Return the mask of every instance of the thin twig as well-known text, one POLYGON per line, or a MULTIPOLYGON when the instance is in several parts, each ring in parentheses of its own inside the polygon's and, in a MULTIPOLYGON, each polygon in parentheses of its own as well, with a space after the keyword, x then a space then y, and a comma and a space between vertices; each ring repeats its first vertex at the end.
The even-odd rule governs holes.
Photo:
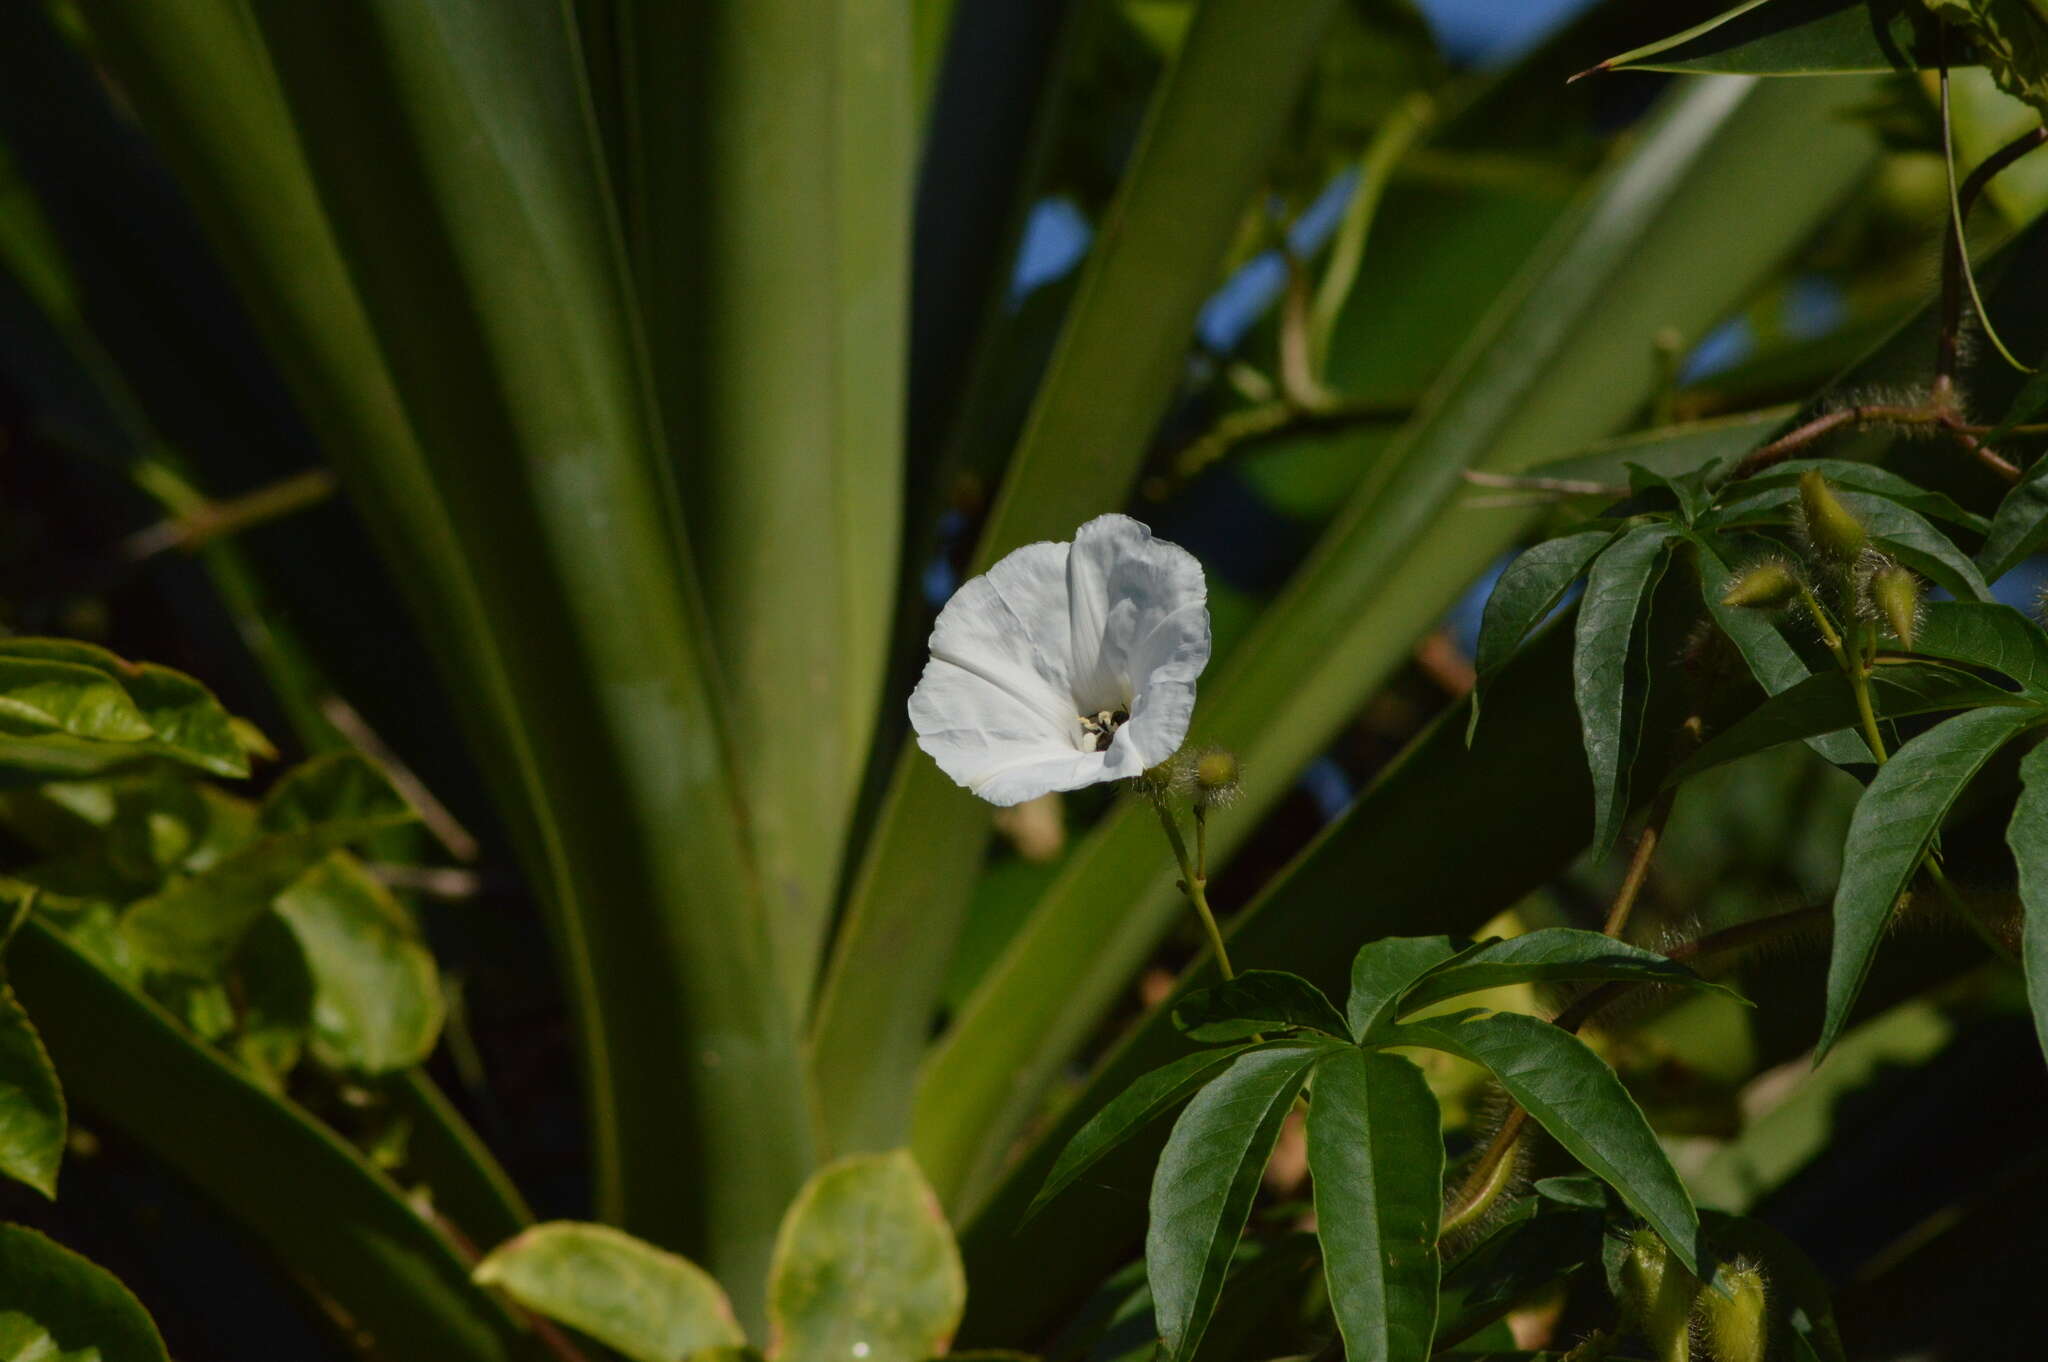
POLYGON ((301 511, 332 497, 338 485, 332 471, 316 467, 234 498, 204 502, 134 533, 122 541, 119 554, 128 562, 138 562, 170 550, 195 551, 210 540, 239 532, 301 511))
POLYGON ((353 746, 376 767, 418 813, 422 823, 456 861, 475 862, 480 851, 477 840, 433 794, 426 785, 381 738, 356 709, 339 695, 329 694, 320 699, 320 714, 353 746))
POLYGON ((1625 496, 1630 490, 1627 486, 1587 480, 1498 473, 1479 469, 1465 469, 1461 475, 1466 482, 1483 487, 1556 493, 1576 496, 1580 495, 1625 496))
POLYGON ((1175 471, 1181 480, 1189 479, 1238 449, 1296 435, 1331 432, 1367 425, 1394 425, 1407 421, 1415 412, 1414 402, 1339 400, 1320 407, 1304 407, 1288 401, 1277 401, 1230 413, 1183 450, 1176 461, 1175 471))

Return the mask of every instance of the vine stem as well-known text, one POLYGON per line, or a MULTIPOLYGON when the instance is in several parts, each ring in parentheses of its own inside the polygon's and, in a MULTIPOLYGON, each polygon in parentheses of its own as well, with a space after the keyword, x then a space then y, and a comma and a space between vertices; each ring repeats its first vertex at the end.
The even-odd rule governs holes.
POLYGON ((1164 798, 1152 798, 1153 803, 1182 873, 1180 888, 1200 918, 1223 977, 1227 982, 1235 977, 1222 934, 1206 897, 1206 881, 1192 859, 1178 823, 1164 798))

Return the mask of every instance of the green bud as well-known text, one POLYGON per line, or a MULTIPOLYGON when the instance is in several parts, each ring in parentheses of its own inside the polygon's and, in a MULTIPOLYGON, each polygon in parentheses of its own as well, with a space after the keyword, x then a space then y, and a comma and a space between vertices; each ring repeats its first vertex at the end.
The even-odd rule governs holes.
POLYGON ((1691 1362, 1691 1317, 1698 1284, 1691 1274, 1671 1256, 1668 1248, 1653 1231, 1645 1229, 1634 1232, 1620 1273, 1627 1306, 1659 1362, 1691 1362))
POLYGON ((1921 585, 1918 578, 1909 570, 1896 564, 1888 564, 1872 574, 1870 585, 1871 598, 1885 624, 1905 648, 1910 649, 1917 634, 1921 599, 1921 585))
POLYGON ((1726 606, 1768 609, 1785 605, 1797 597, 1800 587, 1799 579, 1786 563, 1773 559, 1757 563, 1736 574, 1720 602, 1726 606))
POLYGON ((1807 536, 1816 550, 1836 560, 1852 560, 1866 546, 1868 535, 1866 528, 1839 500, 1819 470, 1810 470, 1800 475, 1799 494, 1807 536))
POLYGON ((1195 764, 1195 782, 1198 790, 1211 795, 1234 791, 1240 783, 1240 769, 1235 755, 1223 749, 1213 749, 1202 754, 1195 764))
POLYGON ((1756 1265, 1743 1261, 1722 1267, 1717 1280, 1725 1295, 1715 1291, 1701 1292, 1699 1299, 1707 1336, 1715 1362, 1765 1362, 1769 1328, 1766 1314, 1767 1294, 1764 1276, 1756 1265))

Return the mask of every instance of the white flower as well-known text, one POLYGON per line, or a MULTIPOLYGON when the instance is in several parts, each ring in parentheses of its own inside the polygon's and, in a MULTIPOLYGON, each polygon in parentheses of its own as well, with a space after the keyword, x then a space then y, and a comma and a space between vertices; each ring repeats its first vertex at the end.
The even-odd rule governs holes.
POLYGON ((919 745, 957 782, 993 804, 1008 806, 1045 794, 1138 775, 1173 756, 1186 738, 1195 697, 1195 682, 1209 658, 1211 641, 1204 574, 1195 557, 1125 515, 1103 515, 1081 526, 1072 543, 1040 542, 1020 548, 960 588, 942 609, 930 638, 931 657, 908 704, 919 745))

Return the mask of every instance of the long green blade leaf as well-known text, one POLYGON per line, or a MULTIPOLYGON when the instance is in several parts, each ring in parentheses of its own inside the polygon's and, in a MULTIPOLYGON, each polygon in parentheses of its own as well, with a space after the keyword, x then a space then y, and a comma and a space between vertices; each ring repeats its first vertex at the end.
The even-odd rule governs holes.
POLYGON ((1319 989, 1298 976, 1280 971, 1248 970, 1217 987, 1193 994, 1174 1008, 1174 1023, 1193 1039, 1210 1042, 1240 1040, 1264 1031, 1311 1030, 1339 1039, 1351 1039, 1346 1022, 1319 989))
POLYGON ((1417 1067, 1400 1056, 1346 1049, 1317 1066, 1306 1127, 1308 1155, 1325 1277, 1349 1362, 1423 1362, 1430 1354, 1436 1318, 1440 1266, 1436 1247, 1442 1203, 1443 1149, 1437 1100, 1417 1067))
POLYGON ((2022 790, 2008 827, 2007 840, 2018 866, 2019 888, 2024 918, 2022 960, 2035 1027, 2044 1055, 2048 1055, 2048 745, 2030 751, 2020 764, 2022 790))
POLYGON ((1594 857, 1604 856, 1615 841, 1628 806, 1628 782, 1640 735, 1641 691, 1650 681, 1639 661, 1648 627, 1646 616, 1671 543, 1681 532, 1673 526, 1661 523, 1632 531, 1594 561, 1577 620, 1574 691, 1594 793, 1594 857))
MULTIPOLYGON (((1711 20, 1660 41, 1605 60, 1594 71, 1627 69, 1767 75, 1833 75, 1930 68, 1937 64, 1938 20, 1922 5, 1911 0, 1747 0, 1711 20)), ((1950 64, 1970 64, 1959 44, 1950 64)))
POLYGON ((1986 668, 2009 676, 2033 695, 2048 700, 2048 636, 2038 624, 2008 605, 1971 602, 1933 602, 1923 607, 1923 618, 1913 641, 1912 652, 1986 668))
POLYGON ((1903 745, 1879 771, 1858 802, 1843 848, 1843 870, 1832 908, 1834 924, 1825 1017, 1817 1054, 1824 1055, 1841 1035, 1897 903, 1932 844, 1944 816, 1973 776, 2006 742, 2042 718, 2037 708, 2004 706, 1969 711, 1946 721, 1903 745))
POLYGON ((1550 928, 1481 943, 1431 971, 1407 990, 1400 999, 1400 1014, 1405 1016, 1459 995, 1520 983, 1558 982, 1631 981, 1668 985, 1722 987, 1708 983, 1686 967, 1655 952, 1632 946, 1601 933, 1565 928, 1550 928))

